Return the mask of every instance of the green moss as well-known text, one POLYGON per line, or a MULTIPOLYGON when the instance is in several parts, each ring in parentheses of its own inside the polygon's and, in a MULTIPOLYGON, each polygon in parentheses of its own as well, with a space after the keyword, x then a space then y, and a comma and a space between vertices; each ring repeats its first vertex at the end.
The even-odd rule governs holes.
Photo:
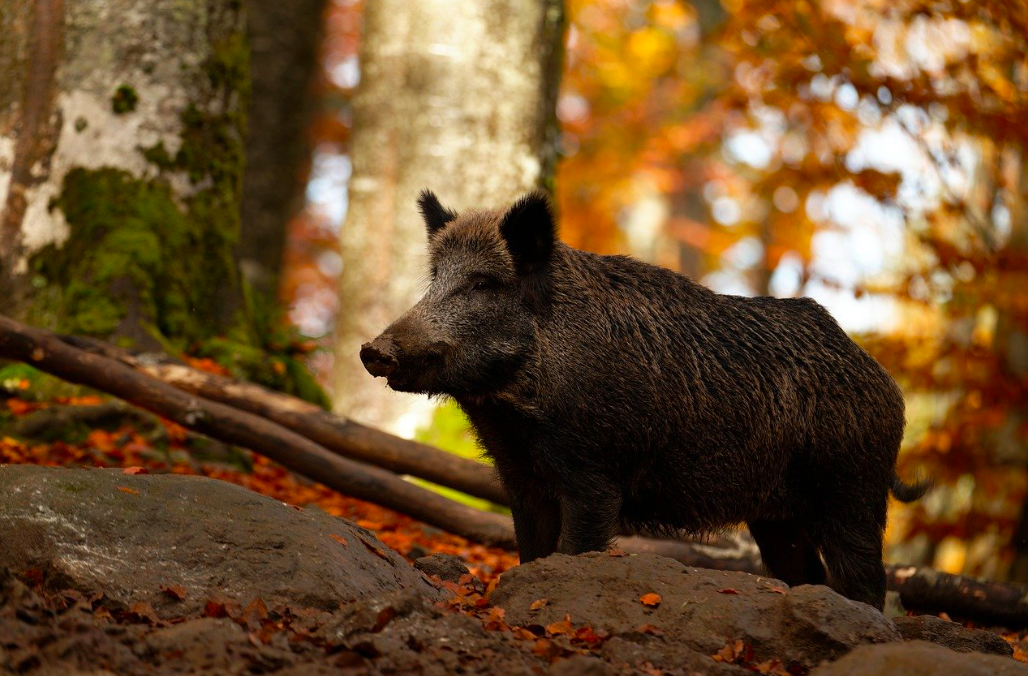
POLYGON ((209 358, 228 368, 233 377, 253 382, 297 397, 326 409, 331 407, 330 399, 300 359, 288 353, 286 347, 280 344, 254 345, 229 337, 217 337, 204 342, 193 351, 196 356, 209 358))
POLYGON ((111 100, 113 112, 119 115, 125 114, 135 110, 138 102, 138 95, 134 89, 128 85, 123 84, 117 88, 111 100))
POLYGON ((71 235, 60 247, 52 245, 38 252, 33 260, 34 269, 51 287, 64 290, 56 300, 57 330, 107 338, 116 332, 131 308, 134 320, 151 330, 184 341, 203 337, 204 308, 210 304, 204 293, 210 284, 200 284, 205 277, 224 276, 229 272, 194 263, 206 260, 204 230, 209 226, 176 204, 169 186, 158 180, 138 180, 126 172, 114 169, 86 170, 78 167, 66 175, 56 207, 63 210, 71 235), (195 308, 188 321, 184 321, 179 308, 195 308), (166 331, 174 323, 176 332, 166 331))
MULTIPOLYGON (((285 348, 288 338, 277 347, 241 283, 233 253, 239 234, 247 103, 249 98, 249 50, 244 34, 235 33, 217 42, 210 58, 201 67, 206 79, 196 99, 181 114, 182 131, 174 153, 163 142, 139 150, 154 169, 152 177, 140 178, 115 168, 75 169, 66 174, 61 193, 51 206, 63 212, 71 236, 59 246, 51 245, 33 256, 35 293, 33 307, 35 323, 61 331, 116 340, 121 346, 132 347, 126 335, 148 334, 170 352, 197 351, 226 365, 234 374, 327 406, 327 397, 300 362, 285 348), (173 193, 169 176, 186 175, 195 190, 187 197, 173 193)), ((139 97, 129 85, 121 85, 112 98, 112 106, 119 115, 134 110, 139 97)))
MULTIPOLYGON (((464 414, 454 402, 448 401, 435 409, 432 420, 428 426, 417 431, 415 439, 467 459, 484 460, 483 455, 479 447, 470 423, 464 414)), ((483 499, 472 497, 461 492, 413 477, 412 482, 450 498, 476 508, 509 515, 509 510, 483 499)))

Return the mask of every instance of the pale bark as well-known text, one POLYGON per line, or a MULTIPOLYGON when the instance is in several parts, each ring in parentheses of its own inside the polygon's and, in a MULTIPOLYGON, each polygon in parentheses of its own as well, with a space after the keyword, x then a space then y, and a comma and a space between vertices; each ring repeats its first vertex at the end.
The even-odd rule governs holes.
POLYGON ((422 188, 432 188, 446 205, 456 208, 501 205, 528 190, 549 183, 554 159, 554 107, 560 71, 563 12, 561 0, 483 0, 479 2, 450 2, 442 0, 373 0, 367 3, 361 56, 362 76, 354 101, 353 172, 349 195, 349 210, 342 234, 343 269, 335 348, 335 410, 393 432, 402 429, 401 414, 420 419, 427 409, 424 399, 391 393, 365 372, 358 358, 360 344, 375 336, 417 299, 425 270, 426 234, 414 201, 422 188))
POLYGON ((176 299, 183 317, 192 311, 204 315, 234 312, 239 300, 229 253, 238 232, 238 213, 226 223, 223 215, 238 211, 241 153, 227 147, 241 139, 246 90, 245 53, 242 11, 231 0, 182 0, 154 3, 147 0, 1 0, 0 11, 0 310, 56 327, 70 315, 87 311, 69 305, 64 286, 74 280, 80 293, 94 293, 117 308, 102 318, 98 311, 82 320, 95 323, 98 333, 114 333, 146 342, 161 322, 162 288, 143 291, 140 277, 112 279, 119 264, 91 263, 93 256, 123 254, 131 263, 159 267, 163 260, 141 263, 134 246, 144 249, 129 223, 117 221, 126 212, 161 245, 160 258, 195 257, 194 277, 208 283, 205 307, 189 308, 192 298, 176 299), (101 211, 128 194, 117 190, 158 186, 150 197, 164 199, 160 214, 134 203, 113 208, 109 229, 84 235, 66 215, 74 206, 82 220, 97 212, 94 204, 70 205, 65 198, 69 174, 85 182, 101 173, 109 179, 109 195, 81 189, 78 196, 101 204, 101 211), (168 203, 178 207, 184 224, 198 229, 185 237, 193 246, 187 251, 168 250, 178 233, 162 232, 169 214, 168 203), (70 255, 77 268, 65 281, 55 278, 70 273, 62 263, 46 268, 36 259, 45 250, 57 255, 71 242, 84 250, 70 255), (206 145, 210 154, 177 158, 192 131, 196 145, 206 145), (210 198, 194 212, 190 201, 207 190, 210 198), (119 236, 105 239, 104 234, 121 228, 119 236), (218 251, 203 248, 216 239, 218 251), (223 142, 210 143, 204 133, 223 142))

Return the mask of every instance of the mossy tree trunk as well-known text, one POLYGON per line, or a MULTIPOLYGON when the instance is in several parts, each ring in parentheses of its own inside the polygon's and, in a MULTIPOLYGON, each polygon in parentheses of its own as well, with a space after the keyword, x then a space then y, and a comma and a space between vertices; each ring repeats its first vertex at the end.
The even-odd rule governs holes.
POLYGON ((422 188, 432 188, 446 205, 459 209, 472 206, 498 206, 530 189, 550 185, 555 157, 555 101, 560 78, 564 19, 562 0, 482 0, 478 2, 451 2, 440 0, 378 0, 366 4, 361 56, 362 78, 354 99, 353 166, 347 218, 342 231, 343 270, 335 349, 335 409, 369 423, 397 431, 410 427, 400 422, 400 416, 423 417, 426 404, 422 399, 391 393, 366 374, 358 358, 360 344, 375 335, 416 300, 425 270, 426 234, 414 201, 422 188))
POLYGON ((187 345, 236 330, 247 331, 242 288, 234 255, 240 228, 239 212, 244 159, 245 112, 249 93, 248 53, 241 0, 179 0, 153 3, 148 0, 2 0, 0 12, 0 289, 0 311, 57 330, 121 340, 138 346, 187 345))

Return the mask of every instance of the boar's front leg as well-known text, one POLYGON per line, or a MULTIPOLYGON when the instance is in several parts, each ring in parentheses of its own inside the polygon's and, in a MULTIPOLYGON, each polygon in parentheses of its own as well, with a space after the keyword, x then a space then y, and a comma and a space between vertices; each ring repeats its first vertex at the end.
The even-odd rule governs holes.
POLYGON ((565 486, 562 491, 561 500, 562 525, 559 552, 573 555, 591 551, 605 551, 610 545, 619 530, 622 496, 617 486, 602 477, 584 476, 576 478, 573 485, 565 486))
POLYGON ((521 564, 550 555, 556 551, 561 528, 560 505, 555 496, 540 490, 527 490, 523 486, 508 491, 521 564))

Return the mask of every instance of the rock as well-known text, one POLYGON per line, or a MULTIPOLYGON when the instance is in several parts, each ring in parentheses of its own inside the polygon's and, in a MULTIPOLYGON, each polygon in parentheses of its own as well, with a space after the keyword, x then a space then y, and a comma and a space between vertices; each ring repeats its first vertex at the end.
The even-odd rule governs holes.
POLYGON ((988 631, 967 628, 960 624, 930 615, 894 618, 894 623, 904 639, 909 641, 920 640, 938 644, 959 652, 974 652, 999 655, 1008 657, 1013 654, 1013 647, 1000 636, 988 631))
POLYGON ((688 568, 674 560, 653 555, 612 556, 603 552, 574 556, 554 555, 504 572, 490 602, 505 609, 507 622, 519 626, 548 625, 570 616, 573 626, 589 625, 596 631, 605 630, 618 639, 605 645, 605 654, 616 649, 624 661, 636 667, 645 658, 657 668, 672 669, 701 657, 704 673, 742 673, 739 667, 711 660, 711 656, 739 639, 749 648, 748 665, 779 659, 787 669, 811 669, 825 660, 837 659, 860 644, 898 641, 902 638, 893 624, 874 608, 846 599, 824 586, 805 586, 789 589, 781 581, 749 574, 688 568), (647 594, 660 595, 648 605, 640 600, 647 594))
POLYGON ((445 581, 458 582, 461 577, 469 573, 469 570, 463 559, 454 555, 438 553, 418 558, 414 561, 414 567, 429 576, 435 576, 445 581))
POLYGON ((811 676, 1028 676, 1028 667, 1008 657, 954 651, 938 645, 922 641, 860 646, 837 661, 820 667, 810 672, 811 676))
POLYGON ((368 531, 317 509, 301 510, 226 482, 196 476, 127 474, 120 470, 63 469, 11 464, 0 468, 0 564, 21 575, 33 569, 42 574, 49 589, 71 588, 86 592, 101 591, 114 606, 149 601, 160 615, 181 617, 197 612, 212 598, 235 600, 244 605, 259 597, 270 607, 277 605, 330 610, 361 597, 409 588, 437 599, 440 593, 425 577, 368 531))
POLYGON ((613 666, 596 657, 582 655, 579 655, 559 661, 552 665, 548 673, 552 676, 617 676, 618 672, 613 666))
MULTIPOLYGON (((519 644, 509 632, 486 630, 480 621, 466 615, 448 613, 430 604, 422 597, 418 606, 407 605, 394 616, 385 615, 384 621, 367 631, 348 636, 339 643, 329 640, 332 651, 344 659, 348 653, 353 657, 347 666, 370 667, 373 674, 421 674, 425 676, 449 676, 453 674, 478 675, 534 676, 539 667, 539 659, 533 656, 528 645, 519 644)), ((376 600, 371 605, 381 605, 376 600)))

